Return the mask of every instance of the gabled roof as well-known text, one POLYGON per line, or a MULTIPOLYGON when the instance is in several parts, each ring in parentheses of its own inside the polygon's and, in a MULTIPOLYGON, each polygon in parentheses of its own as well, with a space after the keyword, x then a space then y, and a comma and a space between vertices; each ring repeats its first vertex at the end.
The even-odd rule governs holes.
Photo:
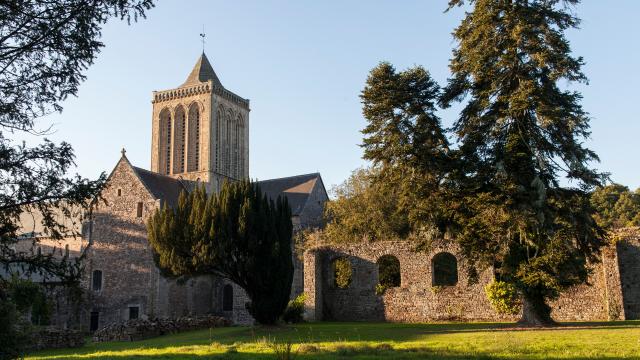
POLYGON ((297 216, 302 212, 311 193, 318 181, 323 187, 320 173, 311 173, 302 175, 273 179, 269 180, 257 181, 261 189, 270 199, 275 199, 279 196, 286 196, 292 211, 292 215, 297 216))
POLYGON ((161 199, 167 202, 169 206, 173 207, 173 206, 177 205, 179 196, 183 190, 187 190, 181 181, 168 176, 152 172, 138 167, 132 166, 132 168, 136 174, 151 193, 156 199, 161 199))
POLYGON ((212 80, 215 85, 222 86, 222 85, 205 54, 204 55, 204 51, 197 61, 193 69, 186 80, 181 86, 182 87, 193 85, 200 83, 206 82, 212 80))

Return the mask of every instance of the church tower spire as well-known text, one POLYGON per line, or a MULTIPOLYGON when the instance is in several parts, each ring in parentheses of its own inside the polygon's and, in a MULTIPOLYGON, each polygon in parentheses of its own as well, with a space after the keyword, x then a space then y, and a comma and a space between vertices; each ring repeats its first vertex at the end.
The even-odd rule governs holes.
POLYGON ((218 86, 222 86, 221 82, 217 76, 204 52, 203 52, 197 61, 195 65, 185 82, 180 86, 182 87, 199 83, 203 83, 212 80, 213 83, 218 86))
POLYGON ((238 180, 248 178, 249 168, 249 101, 224 88, 204 52, 199 57, 184 83, 175 89, 153 92, 151 171, 190 181, 204 183, 209 191, 217 191, 225 180, 238 180))

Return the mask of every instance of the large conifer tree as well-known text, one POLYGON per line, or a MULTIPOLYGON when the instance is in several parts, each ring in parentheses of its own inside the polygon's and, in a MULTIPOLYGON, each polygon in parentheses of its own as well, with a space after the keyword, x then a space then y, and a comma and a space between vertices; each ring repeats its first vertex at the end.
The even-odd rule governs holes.
POLYGON ((176 208, 165 207, 157 210, 147 223, 149 239, 155 253, 155 260, 168 276, 189 276, 215 274, 228 278, 243 288, 251 300, 247 310, 261 324, 274 324, 288 304, 293 275, 291 211, 286 199, 280 197, 275 201, 268 199, 254 182, 241 181, 232 183, 225 183, 218 194, 207 195, 204 188, 199 188, 188 194, 183 192, 176 208))
MULTIPOLYGON (((556 298, 567 287, 584 282, 588 275, 588 261, 594 259, 601 245, 599 229, 593 220, 587 192, 603 182, 604 177, 588 166, 598 159, 595 153, 584 147, 583 140, 589 136, 589 118, 580 105, 581 94, 561 88, 559 82, 586 82, 581 69, 584 60, 572 56, 564 31, 578 26, 579 20, 570 10, 579 0, 469 0, 470 10, 454 33, 458 43, 450 63, 452 75, 442 99, 443 104, 447 105, 454 101, 467 101, 454 127, 459 140, 464 169, 458 176, 461 191, 460 206, 457 210, 458 239, 471 263, 485 265, 500 264, 499 272, 502 280, 515 284, 524 296, 523 323, 544 325, 552 323, 548 300, 556 298)), ((464 0, 450 0, 450 7, 466 5, 464 0)))
MULTIPOLYGON (((435 225, 442 219, 441 186, 452 163, 449 151, 449 144, 436 113, 436 104, 440 94, 440 88, 423 67, 415 66, 399 72, 389 63, 383 62, 371 70, 364 88, 360 96, 363 104, 363 114, 367 121, 367 126, 362 130, 364 154, 363 158, 373 162, 374 168, 370 175, 376 191, 397 197, 394 201, 389 203, 399 207, 397 214, 403 216, 408 216, 413 230, 418 230, 435 225)), ((405 235, 412 230, 406 229, 405 235)))

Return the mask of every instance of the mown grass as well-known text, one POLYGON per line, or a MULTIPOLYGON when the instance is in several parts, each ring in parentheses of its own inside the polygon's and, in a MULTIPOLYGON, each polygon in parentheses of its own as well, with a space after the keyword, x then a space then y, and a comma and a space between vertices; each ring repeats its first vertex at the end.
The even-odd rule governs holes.
POLYGON ((294 343, 295 359, 378 359, 382 358, 405 359, 583 359, 640 359, 640 320, 624 322, 566 323, 560 327, 549 330, 544 329, 524 330, 513 329, 514 324, 496 323, 448 323, 426 324, 364 323, 316 323, 277 327, 235 327, 196 331, 160 337, 143 341, 129 342, 90 343, 82 348, 45 351, 32 354, 26 359, 146 359, 275 359, 273 343, 294 343))

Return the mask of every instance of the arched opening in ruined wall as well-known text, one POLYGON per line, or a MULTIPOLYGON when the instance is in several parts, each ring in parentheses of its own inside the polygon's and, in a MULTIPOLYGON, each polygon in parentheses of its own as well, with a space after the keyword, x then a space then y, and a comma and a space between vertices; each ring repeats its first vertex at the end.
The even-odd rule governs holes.
POLYGON ((333 273, 333 286, 340 289, 347 289, 351 285, 353 272, 351 263, 348 258, 344 257, 340 257, 333 260, 331 264, 331 269, 333 273))
POLYGON ((384 255, 379 258, 376 262, 378 267, 378 284, 385 288, 390 288, 397 287, 401 286, 401 280, 400 263, 397 257, 390 255, 384 255))
POLYGON ((225 311, 232 311, 233 309, 233 288, 231 284, 226 284, 223 288, 223 293, 222 310, 225 311))
POLYGON ((449 252, 442 252, 435 255, 432 259, 432 286, 453 286, 457 284, 458 280, 457 258, 449 252))

